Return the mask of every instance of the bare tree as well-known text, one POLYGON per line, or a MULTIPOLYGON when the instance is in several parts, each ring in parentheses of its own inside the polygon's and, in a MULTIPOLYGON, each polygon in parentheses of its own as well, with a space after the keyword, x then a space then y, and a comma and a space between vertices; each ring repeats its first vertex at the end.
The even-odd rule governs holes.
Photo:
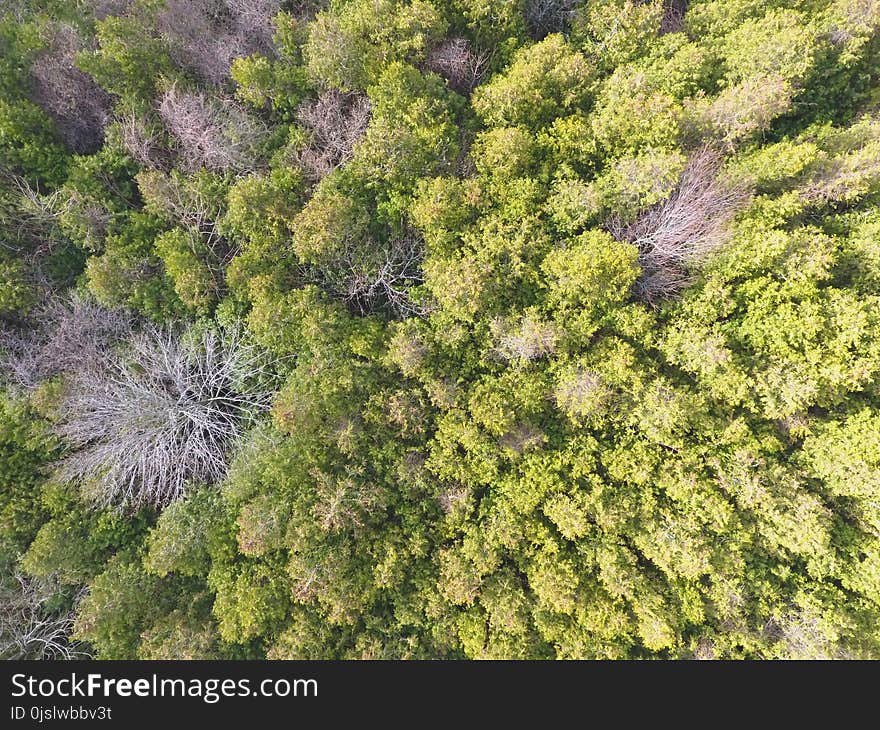
POLYGON ((526 422, 524 423, 519 423, 503 435, 499 440, 500 445, 518 455, 522 454, 540 447, 546 442, 547 438, 546 434, 539 428, 532 424, 526 422))
POLYGON ((690 281, 689 269, 728 242, 731 221, 749 197, 746 187, 722 178, 720 174, 721 156, 708 146, 693 154, 683 173, 676 188, 666 200, 650 209, 629 225, 623 225, 617 220, 609 220, 609 228, 618 240, 624 240, 637 245, 642 273, 636 285, 637 294, 650 303, 678 294, 690 281))
POLYGON ((169 170, 173 165, 173 155, 163 138, 162 126, 130 106, 116 114, 116 125, 121 143, 131 156, 145 168, 152 169, 169 170))
POLYGON ((297 120, 308 130, 310 137, 308 144, 297 153, 296 161, 303 169, 310 180, 317 182, 351 158, 356 144, 366 130, 370 118, 371 106, 368 98, 362 94, 340 92, 332 89, 322 92, 317 99, 304 102, 297 110, 297 120))
POLYGON ((363 315, 376 312, 384 312, 396 318, 425 314, 425 310, 410 299, 410 289, 422 282, 421 262, 424 250, 423 240, 415 230, 407 227, 399 236, 393 237, 377 250, 367 250, 363 244, 350 246, 332 265, 305 269, 301 272, 305 281, 317 284, 332 295, 342 299, 355 312, 363 315))
POLYGON ((211 99, 201 92, 180 90, 176 85, 171 85, 162 95, 158 104, 158 112, 168 131, 176 140, 182 162, 191 171, 202 167, 217 171, 232 170, 238 172, 246 172, 254 169, 259 146, 267 134, 267 128, 233 101, 211 99))
POLYGON ((446 40, 441 44, 430 51, 425 62, 425 67, 447 79, 451 87, 461 93, 468 93, 480 83, 486 71, 491 54, 486 51, 479 51, 473 49, 467 39, 460 37, 454 37, 446 40))
POLYGON ((493 321, 491 327, 494 336, 497 341, 496 351, 497 355, 507 362, 518 361, 534 361, 553 354, 555 350, 558 337, 558 332, 552 323, 543 321, 527 313, 517 321, 512 322, 501 319, 493 321))
POLYGON ((120 16, 126 14, 133 4, 134 0, 86 0, 85 4, 89 6, 93 15, 96 19, 101 20, 110 16, 120 16))
POLYGON ((765 654, 785 659, 806 660, 820 660, 853 659, 852 655, 841 646, 833 632, 828 632, 829 626, 822 621, 820 617, 813 612, 802 609, 793 609, 786 615, 769 619, 760 632, 761 639, 771 642, 772 648, 765 654))
POLYGON ((690 0, 664 0, 663 4, 664 10, 664 14, 661 23, 660 30, 661 34, 679 32, 684 30, 684 20, 689 4, 690 0))
POLYGON ((437 498, 441 508, 445 514, 449 514, 465 507, 472 492, 471 488, 459 483, 454 483, 445 487, 440 493, 437 498))
POLYGON ((550 34, 565 31, 581 0, 526 0, 523 10, 527 28, 534 39, 540 40, 550 34))
POLYGON ((258 352, 235 331, 221 336, 207 329, 200 337, 177 337, 169 331, 151 327, 142 333, 128 337, 124 353, 107 353, 100 368, 78 372, 70 383, 61 405, 62 415, 56 429, 74 449, 61 465, 59 477, 84 482, 91 498, 99 504, 129 509, 149 505, 160 507, 184 496, 188 482, 215 482, 226 474, 228 451, 237 444, 251 417, 268 406, 271 393, 259 385, 264 372, 258 352))
POLYGON ((102 307, 92 300, 77 294, 62 299, 50 298, 33 314, 28 328, 23 330, 10 327, 0 331, 0 368, 20 386, 30 390, 46 379, 59 374, 86 370, 93 371, 108 349, 131 331, 133 321, 127 313, 102 307))
POLYGON ((169 42, 172 56, 179 67, 193 71, 202 81, 219 86, 228 80, 230 67, 233 59, 255 54, 268 55, 272 54, 273 19, 280 9, 280 0, 167 0, 157 20, 157 29, 169 42))
POLYGON ((240 34, 249 38, 251 43, 265 52, 271 52, 274 29, 273 20, 281 8, 281 0, 224 0, 236 28, 240 34))
POLYGON ((697 99, 686 103, 690 110, 689 118, 685 124, 685 135, 693 139, 716 139, 730 151, 735 150, 738 144, 756 134, 769 128, 775 119, 791 110, 795 89, 790 82, 778 74, 752 76, 736 84, 727 87, 713 99, 697 99))
POLYGON ((174 172, 169 175, 155 171, 140 172, 136 177, 141 194, 147 209, 160 214, 182 227, 199 236, 203 245, 222 261, 227 262, 236 251, 230 249, 228 242, 220 233, 217 222, 223 213, 198 184, 188 184, 192 180, 174 172))
POLYGON ((0 587, 0 660, 67 660, 86 657, 86 651, 70 639, 74 623, 74 611, 54 610, 48 605, 58 592, 57 587, 46 581, 15 574, 7 584, 0 587))
POLYGON ((54 120, 60 135, 69 148, 78 153, 92 153, 98 150, 103 142, 103 130, 108 120, 111 103, 109 95, 99 87, 89 75, 79 70, 75 64, 76 55, 83 46, 82 41, 76 29, 69 25, 61 23, 56 26, 47 50, 38 57, 31 68, 33 83, 32 97, 34 102, 48 113, 54 120))
POLYGON ((22 177, 4 168, 0 168, 0 187, 5 188, 5 194, 0 201, 0 216, 5 234, 0 246, 15 253, 17 257, 32 265, 38 264, 40 260, 55 250, 66 241, 58 225, 58 220, 65 208, 63 195, 59 189, 50 194, 44 194, 22 177))
POLYGON ((597 412, 612 398, 613 394, 611 390, 597 373, 584 368, 578 368, 561 378, 554 392, 554 398, 557 404, 563 411, 576 417, 587 417, 597 412))

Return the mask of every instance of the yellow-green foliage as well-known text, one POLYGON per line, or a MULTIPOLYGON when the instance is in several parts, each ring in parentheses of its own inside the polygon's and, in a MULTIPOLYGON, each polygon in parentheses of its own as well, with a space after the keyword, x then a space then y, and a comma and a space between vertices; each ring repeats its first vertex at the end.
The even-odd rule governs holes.
MULTIPOLYGON (((741 0, 540 2, 504 0, 338 0, 309 14, 252 18, 262 50, 224 61, 216 45, 180 45, 158 0, 139 0, 124 14, 76 23, 84 35, 78 65, 113 96, 113 126, 92 156, 66 152, 32 67, 50 45, 51 10, 0 17, 0 286, 0 559, 82 595, 73 636, 100 658, 477 659, 879 658, 880 630, 880 18, 875 3, 858 0, 741 0), (20 377, 30 353, 52 352, 49 301, 71 287, 129 312, 135 330, 149 317, 169 331, 237 327, 264 371, 228 374, 274 392, 269 406, 218 463, 229 466, 213 483, 186 483, 181 499, 154 511, 97 511, 83 496, 94 485, 63 482, 51 462, 73 457, 73 447, 52 435, 64 394, 115 389, 97 354, 36 385, 20 377), (225 143, 259 126, 260 143, 233 169, 198 170, 197 160, 223 158, 225 143), (186 102, 170 121, 160 95, 170 87, 186 102), (218 63, 218 84, 203 83, 195 63, 218 63)), ((99 345, 124 360, 126 337, 99 345)), ((88 4, 59 2, 70 21, 88 4)))

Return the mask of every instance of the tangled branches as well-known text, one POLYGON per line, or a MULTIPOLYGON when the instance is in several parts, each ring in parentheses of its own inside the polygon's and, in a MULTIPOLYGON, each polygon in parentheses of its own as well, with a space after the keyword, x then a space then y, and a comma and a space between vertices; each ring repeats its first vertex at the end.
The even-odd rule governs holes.
POLYGON ((426 68, 446 78, 452 88, 462 93, 466 93, 470 91, 480 83, 487 69, 490 56, 488 52, 474 50, 468 40, 462 37, 454 37, 446 40, 429 53, 425 63, 426 68))
POLYGON ((540 40, 551 33, 562 32, 567 28, 576 11, 578 4, 578 0, 527 0, 524 6, 524 17, 530 33, 535 40, 540 40))
POLYGON ((69 660, 85 656, 84 652, 69 639, 74 623, 73 611, 53 610, 49 605, 56 595, 56 589, 45 581, 16 574, 8 585, 0 586, 0 660, 42 659, 49 660, 69 660))
POLYGON ((310 132, 310 141, 298 154, 297 161, 311 181, 317 182, 351 158, 355 145, 365 131, 370 118, 371 104, 365 95, 352 93, 346 94, 331 89, 322 93, 317 99, 305 102, 297 109, 297 120, 310 132))
POLYGON ((636 285, 637 294, 647 302, 652 303, 678 294, 690 281, 688 269, 725 244, 729 237, 729 226, 737 212, 742 208, 748 196, 748 191, 742 186, 725 180, 719 175, 721 160, 718 153, 709 148, 705 148, 692 156, 672 194, 663 202, 653 207, 628 226, 612 220, 609 227, 617 239, 627 241, 638 246, 642 275, 636 285))
POLYGON ((203 167, 209 170, 245 172, 252 170, 259 151, 259 146, 267 134, 266 127, 231 100, 214 101, 203 93, 180 90, 176 85, 171 85, 159 99, 158 112, 167 130, 176 140, 181 161, 188 170, 193 171, 203 167))
POLYGON ((393 237, 377 248, 368 248, 363 245, 351 244, 331 263, 320 266, 303 267, 300 273, 304 282, 319 286, 332 296, 345 302, 352 312, 363 315, 380 312, 395 318, 424 314, 424 309, 410 298, 410 290, 422 282, 421 263, 424 251, 423 240, 415 230, 407 227, 400 235, 393 237))
POLYGON ((270 393, 253 384, 264 374, 257 351, 234 333, 222 338, 210 330, 198 338, 180 338, 165 330, 150 327, 142 333, 129 336, 121 355, 108 354, 99 368, 78 371, 70 382, 62 404, 63 416, 56 429, 76 450, 61 464, 61 478, 84 481, 93 500, 100 504, 131 508, 149 505, 160 507, 184 495, 187 482, 213 482, 225 476, 228 452, 237 442, 250 418, 268 406, 270 393))
POLYGON ((279 0, 226 0, 222 3, 215 0, 167 0, 158 17, 158 29, 168 41, 174 61, 180 66, 192 70, 202 81, 219 86, 227 80, 233 59, 254 54, 271 55, 273 30, 272 20, 282 6, 279 0))
POLYGON ((68 24, 58 24, 48 49, 37 58, 31 69, 33 84, 33 101, 52 117, 62 138, 72 151, 82 154, 93 153, 101 147, 104 127, 108 121, 111 102, 109 95, 98 86, 91 77, 77 68, 75 64, 76 53, 82 48, 82 42, 76 30, 68 24))
POLYGON ((169 170, 173 165, 173 154, 162 138, 164 132, 159 124, 139 113, 133 106, 129 107, 116 114, 116 125, 122 145, 137 162, 147 169, 169 170))
POLYGON ((103 308, 90 299, 74 294, 64 299, 49 299, 33 315, 26 330, 4 327, 0 332, 0 370, 20 387, 30 390, 46 379, 62 373, 94 369, 110 346, 131 331, 133 321, 125 312, 103 308))

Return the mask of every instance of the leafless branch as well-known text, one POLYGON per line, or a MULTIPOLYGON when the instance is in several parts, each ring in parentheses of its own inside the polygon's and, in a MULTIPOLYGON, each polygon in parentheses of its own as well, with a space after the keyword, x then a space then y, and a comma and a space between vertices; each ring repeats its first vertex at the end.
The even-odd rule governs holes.
POLYGON ((558 333, 552 323, 546 322, 527 314, 518 320, 513 322, 500 319, 493 321, 491 325, 493 335, 497 342, 496 352, 504 361, 534 361, 553 354, 555 350, 558 337, 558 333))
POLYGON ((636 285, 637 293, 648 302, 654 302, 677 294, 690 281, 689 269, 728 242, 730 223, 748 199, 748 190, 742 186, 723 179, 719 174, 721 162, 720 154, 706 146, 692 156, 672 194, 663 202, 653 207, 628 226, 616 220, 609 221, 609 228, 616 238, 635 244, 639 249, 642 274, 636 285))
POLYGON ((178 337, 166 330, 151 327, 142 333, 128 337, 123 353, 107 352, 100 368, 78 372, 67 389, 57 430, 75 450, 61 465, 60 477, 85 483, 92 499, 99 504, 131 509, 147 504, 160 507, 184 495, 188 482, 215 482, 226 474, 228 452, 239 440, 251 416, 267 408, 272 394, 258 383, 265 372, 256 348, 246 342, 236 330, 221 336, 209 330, 197 338, 178 337))
POLYGON ((660 30, 661 34, 679 32, 684 29, 684 19, 690 0, 664 0, 663 4, 664 8, 664 14, 661 23, 660 30))
POLYGON ((116 122, 122 144, 132 157, 143 166, 148 169, 169 170, 173 163, 173 155, 162 139, 161 126, 154 124, 134 108, 130 107, 116 114, 116 122))
POLYGON ((0 659, 5 660, 70 660, 88 656, 82 647, 70 641, 70 636, 74 622, 73 611, 53 611, 48 604, 58 591, 48 582, 16 574, 11 581, 0 589, 0 659))
POLYGON ((202 81, 215 85, 221 85, 228 80, 230 67, 233 59, 255 54, 268 55, 272 53, 273 19, 280 9, 280 0, 166 0, 165 6, 158 16, 157 26, 159 31, 169 42, 173 59, 182 68, 192 70, 202 81))
POLYGON ((429 53, 425 63, 426 68, 446 78, 452 88, 462 93, 468 93, 480 83, 485 73, 491 54, 487 51, 474 50, 466 38, 460 37, 454 37, 446 40, 429 53))
POLYGON ((366 129, 370 118, 371 104, 365 95, 354 93, 345 94, 335 90, 326 90, 317 99, 304 102, 297 110, 297 119, 310 133, 310 141, 297 155, 296 161, 303 169, 311 181, 317 182, 350 159, 356 144, 366 129))
POLYGON ((74 294, 64 299, 49 298, 32 316, 31 329, 22 330, 10 327, 0 330, 0 368, 22 387, 32 389, 48 378, 61 373, 95 369, 105 351, 131 331, 132 318, 122 311, 107 309, 80 295, 74 294))
POLYGON ((526 0, 524 8, 524 15, 527 27, 533 38, 540 40, 552 33, 564 32, 581 0, 526 0))
POLYGON ((78 69, 75 64, 76 53, 84 46, 76 28, 62 23, 57 25, 49 46, 36 60, 31 69, 33 84, 32 98, 35 103, 46 111, 54 120, 61 136, 70 149, 78 153, 92 153, 99 149, 103 141, 103 130, 108 120, 111 103, 109 95, 100 88, 91 77, 78 69))
POLYGON ((331 268, 304 270, 304 278, 318 284, 332 295, 341 298, 353 311, 363 315, 383 310, 394 317, 402 318, 424 314, 424 309, 411 300, 409 295, 410 289, 422 282, 421 261, 423 254, 423 241, 414 229, 406 228, 402 234, 389 240, 378 252, 372 251, 365 255, 361 246, 351 246, 331 268))
POLYGON ((201 92, 180 90, 176 85, 171 85, 162 95, 158 104, 158 112, 168 131, 176 139, 182 161, 188 170, 192 171, 202 167, 217 171, 232 170, 238 172, 246 172, 254 169, 259 146, 267 133, 266 126, 230 100, 212 100, 201 92))

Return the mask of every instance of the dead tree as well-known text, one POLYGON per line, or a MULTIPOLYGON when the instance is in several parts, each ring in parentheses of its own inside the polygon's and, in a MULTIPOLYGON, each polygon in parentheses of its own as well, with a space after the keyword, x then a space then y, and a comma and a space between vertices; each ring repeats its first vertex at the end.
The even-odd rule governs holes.
POLYGON ((661 34, 679 32, 684 30, 684 20, 689 4, 689 0, 663 0, 664 13, 661 22, 660 30, 661 34))
POLYGON ((113 344, 131 333, 133 320, 127 313, 117 310, 110 310, 85 297, 75 294, 63 299, 50 298, 34 313, 24 329, 8 327, 0 331, 0 368, 16 385, 31 390, 47 379, 60 374, 94 370, 106 352, 113 344))
POLYGON ((272 55, 273 19, 280 9, 280 0, 167 0, 157 19, 157 29, 168 41, 172 57, 178 66, 191 71, 203 81, 215 85, 221 85, 228 80, 231 63, 236 58, 255 54, 272 55))
POLYGON ((562 32, 566 30, 581 0, 526 0, 523 11, 527 27, 531 36, 536 40, 540 40, 552 33, 562 32))
POLYGON ((553 324, 539 319, 527 313, 518 320, 511 321, 501 318, 491 322, 491 330, 496 341, 495 352, 505 362, 525 362, 538 360, 554 353, 559 335, 553 324))
POLYGON ((444 77, 449 83, 450 87, 463 94, 467 94, 480 83, 487 69, 491 53, 473 49, 467 39, 460 37, 452 37, 430 51, 425 62, 425 68, 444 77))
POLYGON ((309 141, 297 154, 295 160, 312 182, 317 182, 351 158, 356 144, 366 130, 370 118, 371 104, 365 95, 353 93, 347 94, 329 89, 313 100, 307 101, 300 105, 296 114, 297 120, 309 132, 309 141))
POLYGON ((166 330, 151 328, 129 337, 120 353, 107 352, 100 368, 78 372, 69 384, 63 398, 57 431, 73 449, 60 466, 59 477, 83 484, 87 494, 96 504, 132 510, 147 505, 161 507, 185 495, 189 483, 213 483, 225 476, 229 451, 237 444, 251 417, 268 407, 271 393, 260 386, 264 371, 258 351, 235 332, 221 336, 210 330, 198 337, 180 337, 166 330))
POLYGON ((59 228, 58 220, 66 208, 64 196, 59 189, 46 195, 24 178, 4 168, 0 168, 0 187, 5 188, 6 193, 0 201, 0 217, 4 230, 4 239, 0 244, 30 266, 38 265, 42 259, 67 241, 59 228))
POLYGON ((330 296, 345 303, 352 312, 359 315, 381 314, 398 319, 424 315, 427 311, 425 307, 410 298, 411 289, 424 281, 421 266, 424 253, 424 244, 420 234, 407 226, 401 234, 392 237, 382 244, 377 244, 369 239, 348 242, 343 250, 333 255, 331 259, 318 263, 301 264, 298 268, 298 278, 302 284, 312 284, 322 289, 330 296))
POLYGON ((86 652, 70 638, 74 623, 74 614, 72 610, 58 610, 50 608, 49 603, 57 593, 57 588, 42 580, 15 574, 0 590, 0 660, 68 660, 87 657, 86 652))
POLYGON ((134 0, 87 0, 86 5, 90 8, 93 15, 98 21, 110 16, 122 16, 130 9, 133 4, 134 0))
POLYGON ((642 274, 636 284, 637 294, 647 302, 653 303, 678 294, 690 281, 690 269, 726 243, 729 238, 731 221, 748 199, 748 191, 744 186, 727 181, 720 176, 721 158, 717 152, 707 147, 692 155, 674 191, 666 200, 651 208, 628 226, 615 220, 609 221, 609 228, 616 239, 630 242, 638 247, 642 274))
POLYGON ((158 103, 158 112, 167 130, 176 140, 180 160, 190 172, 203 167, 209 170, 245 172, 254 170, 259 146, 267 134, 266 127, 237 104, 227 99, 214 100, 199 91, 185 91, 172 84, 161 96, 158 103))
POLYGON ((33 101, 51 116, 61 137, 67 146, 76 153, 87 154, 97 151, 103 143, 104 128, 108 120, 111 103, 110 96, 98 86, 90 76, 77 68, 75 64, 76 55, 83 47, 82 41, 76 29, 66 24, 57 24, 48 47, 36 60, 31 69, 33 101))
POLYGON ((116 126, 122 145, 131 156, 146 169, 170 170, 174 162, 174 157, 164 137, 161 125, 153 119, 131 106, 117 113, 116 120, 116 126))
POLYGON ((423 240, 414 229, 406 228, 401 235, 391 238, 376 251, 366 251, 351 247, 334 266, 329 274, 322 277, 325 288, 332 294, 346 302, 351 310, 360 315, 383 312, 395 318, 424 314, 424 309, 410 299, 410 290, 423 281, 421 262, 424 252, 423 240))

